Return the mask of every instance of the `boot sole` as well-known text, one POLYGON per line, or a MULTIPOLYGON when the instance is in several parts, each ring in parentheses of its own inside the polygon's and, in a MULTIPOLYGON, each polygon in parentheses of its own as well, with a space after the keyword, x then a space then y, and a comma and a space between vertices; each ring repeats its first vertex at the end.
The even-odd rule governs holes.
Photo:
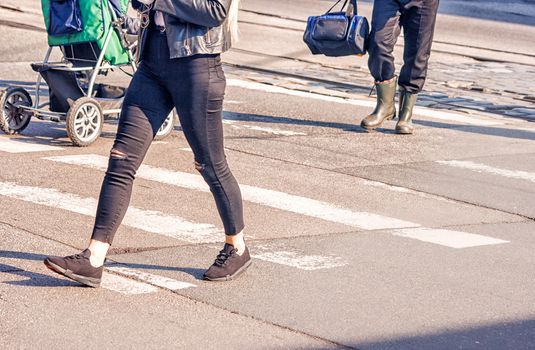
POLYGON ((405 130, 401 129, 397 129, 394 131, 398 134, 405 135, 413 134, 413 130, 405 130))
POLYGON ((210 281, 229 281, 234 279, 243 273, 252 264, 252 259, 251 259, 247 262, 239 269, 233 274, 222 277, 216 278, 210 278, 206 276, 203 276, 204 279, 210 281))
POLYGON ((396 115, 393 115, 384 119, 383 120, 380 124, 373 126, 368 126, 361 123, 360 125, 363 129, 368 130, 373 130, 381 127, 385 121, 391 120, 395 119, 396 115))
POLYGON ((71 271, 63 268, 53 263, 46 258, 44 261, 45 266, 54 272, 64 276, 70 279, 90 287, 96 288, 100 287, 101 279, 99 279, 78 275, 71 271))

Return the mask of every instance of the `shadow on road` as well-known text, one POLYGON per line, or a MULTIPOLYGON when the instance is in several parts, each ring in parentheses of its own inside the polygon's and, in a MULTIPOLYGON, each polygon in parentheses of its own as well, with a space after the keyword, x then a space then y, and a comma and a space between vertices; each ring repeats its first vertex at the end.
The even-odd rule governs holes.
POLYGON ((531 140, 535 140, 535 131, 525 130, 519 130, 496 127, 472 126, 439 122, 424 120, 417 120, 413 122, 416 124, 436 128, 440 128, 453 129, 456 131, 479 134, 483 135, 494 136, 509 138, 531 140))
POLYGON ((506 350, 522 350, 535 349, 535 319, 526 319, 524 320, 507 321, 491 324, 450 330, 422 336, 406 337, 390 340, 371 342, 365 342, 349 345, 357 349, 374 350, 394 349, 398 350, 413 349, 424 349, 428 350, 439 349, 463 349, 506 350))
POLYGON ((24 270, 12 265, 0 264, 0 271, 4 274, 8 274, 26 278, 25 280, 13 281, 1 282, 9 285, 23 286, 40 287, 57 287, 64 286, 66 287, 79 286, 81 285, 71 280, 57 278, 47 275, 28 271, 24 270))
POLYGON ((203 275, 206 270, 207 269, 203 269, 188 267, 165 266, 157 265, 143 264, 129 263, 106 263, 105 267, 106 266, 115 266, 124 267, 132 269, 154 270, 165 271, 173 271, 185 273, 190 275, 196 279, 203 280, 203 275))
POLYGON ((318 127, 331 128, 360 133, 364 133, 364 131, 355 120, 355 124, 351 124, 334 122, 330 122, 311 120, 298 119, 286 117, 273 116, 231 112, 224 112, 224 119, 229 120, 238 121, 257 122, 277 124, 286 124, 302 126, 309 126, 318 127))
MULTIPOLYGON (((13 282, 6 282, 4 283, 15 285, 38 286, 47 287, 56 286, 78 286, 79 284, 75 282, 63 283, 65 279, 59 279, 46 275, 27 271, 15 266, 0 264, 0 272, 14 274, 19 276, 28 277, 29 280, 13 282)), ((182 272, 190 275, 199 280, 202 280, 205 269, 189 267, 184 267, 168 266, 144 264, 128 263, 119 263, 107 260, 105 266, 117 266, 135 269, 182 272)), ((33 253, 13 251, 0 250, 0 258, 1 258, 36 261, 43 261, 47 255, 33 253)))

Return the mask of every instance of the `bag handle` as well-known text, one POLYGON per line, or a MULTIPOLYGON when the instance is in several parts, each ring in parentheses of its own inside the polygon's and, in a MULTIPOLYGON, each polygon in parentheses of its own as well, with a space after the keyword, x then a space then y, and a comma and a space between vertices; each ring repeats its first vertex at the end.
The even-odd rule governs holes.
POLYGON ((358 5, 357 0, 350 0, 350 2, 346 11, 347 15, 351 17, 351 15, 353 16, 357 16, 358 14, 358 5))
MULTIPOLYGON (((344 0, 341 10, 343 12, 345 11, 347 16, 350 17, 358 15, 358 7, 357 0, 344 0)), ((329 14, 342 0, 338 0, 325 14, 329 14)))

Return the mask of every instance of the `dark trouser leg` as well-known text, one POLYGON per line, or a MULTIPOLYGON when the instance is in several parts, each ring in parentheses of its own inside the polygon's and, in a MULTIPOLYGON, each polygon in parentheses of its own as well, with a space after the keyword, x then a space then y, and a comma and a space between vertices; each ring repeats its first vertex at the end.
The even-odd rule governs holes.
POLYGON ((395 0, 375 0, 374 5, 372 19, 372 28, 370 36, 369 53, 369 58, 368 63, 369 69, 376 82, 380 82, 392 79, 395 75, 394 57, 393 54, 394 46, 400 33, 400 25, 399 20, 401 15, 399 2, 395 0))
POLYGON ((195 165, 209 186, 214 198, 227 235, 235 235, 244 229, 242 200, 239 186, 228 166, 224 152, 222 114, 223 102, 226 83, 219 56, 195 56, 190 58, 178 59, 178 67, 169 75, 168 88, 171 93, 180 118, 180 122, 188 142, 194 153, 195 159, 195 165), (180 84, 175 83, 180 80, 180 84))
POLYGON ((404 5, 404 9, 401 17, 401 21, 404 31, 404 64, 400 72, 399 83, 400 87, 409 93, 415 94, 420 92, 424 86, 432 44, 437 12, 439 3, 439 0, 416 0, 414 1, 409 1, 404 5))
POLYGON ((131 83, 124 101, 117 134, 110 158, 107 171, 102 185, 92 239, 111 244, 114 236, 127 210, 130 200, 134 178, 137 170, 142 162, 155 134, 172 109, 171 98, 164 88, 154 78, 145 66, 141 64, 131 83))

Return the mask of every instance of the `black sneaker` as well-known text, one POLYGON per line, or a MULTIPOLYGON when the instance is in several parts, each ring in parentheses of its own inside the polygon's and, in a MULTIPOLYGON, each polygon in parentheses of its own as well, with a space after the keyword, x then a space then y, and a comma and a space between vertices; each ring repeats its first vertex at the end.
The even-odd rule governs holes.
POLYGON ((64 257, 52 256, 48 257, 44 260, 44 264, 51 270, 78 282, 85 285, 96 288, 100 286, 103 270, 103 266, 96 268, 91 265, 89 259, 91 255, 91 251, 88 248, 81 253, 64 257))
POLYGON ((224 248, 220 252, 213 264, 204 274, 204 279, 212 281, 224 281, 231 280, 239 275, 247 269, 251 265, 252 261, 247 246, 244 252, 241 256, 237 254, 236 250, 231 244, 225 244, 224 248))

